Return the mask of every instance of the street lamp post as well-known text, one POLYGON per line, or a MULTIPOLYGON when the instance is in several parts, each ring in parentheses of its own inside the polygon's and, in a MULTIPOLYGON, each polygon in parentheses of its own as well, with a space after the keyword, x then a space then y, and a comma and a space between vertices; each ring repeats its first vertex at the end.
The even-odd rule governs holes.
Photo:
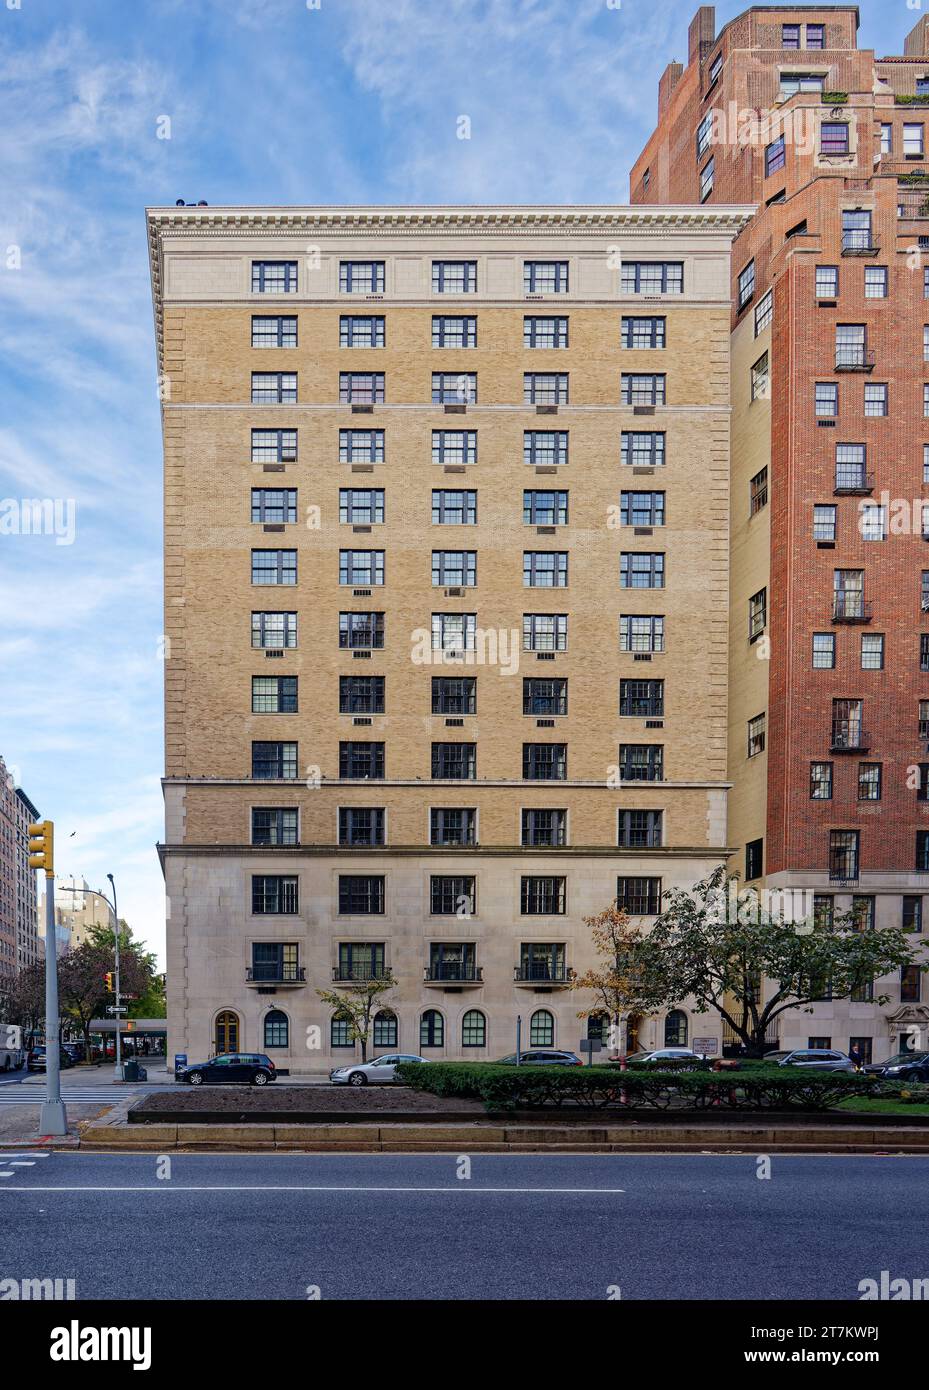
POLYGON ((54 832, 53 821, 46 820, 28 825, 29 849, 29 867, 45 871, 45 1038, 46 1098, 40 1109, 40 1135, 66 1136, 68 1132, 66 1110, 61 1097, 60 1080, 60 1022, 57 967, 57 935, 55 917, 54 832))

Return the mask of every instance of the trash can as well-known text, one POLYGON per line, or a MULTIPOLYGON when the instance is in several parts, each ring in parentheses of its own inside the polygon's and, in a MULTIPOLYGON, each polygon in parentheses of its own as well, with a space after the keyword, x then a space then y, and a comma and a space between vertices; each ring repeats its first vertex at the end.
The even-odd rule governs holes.
POLYGON ((134 1059, 125 1063, 123 1067, 123 1081, 138 1081, 140 1078, 140 1068, 138 1062, 134 1059))

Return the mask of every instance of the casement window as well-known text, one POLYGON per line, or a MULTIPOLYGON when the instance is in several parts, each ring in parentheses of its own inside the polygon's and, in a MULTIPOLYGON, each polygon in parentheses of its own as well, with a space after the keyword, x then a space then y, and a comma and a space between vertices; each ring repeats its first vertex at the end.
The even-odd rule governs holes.
POLYGON ((659 653, 664 651, 664 617, 647 615, 621 615, 620 620, 620 650, 625 652, 642 653, 659 653))
POLYGON ((341 779, 356 780, 382 780, 385 775, 385 746, 383 742, 375 741, 357 741, 349 740, 339 742, 339 775, 341 779))
POLYGON ((523 269, 524 293, 532 294, 568 293, 568 261, 525 261, 523 269))
POLYGON ((833 796, 833 764, 829 762, 812 762, 810 766, 810 799, 819 800, 831 800, 833 796))
POLYGON ((924 132, 922 123, 903 123, 903 150, 904 156, 922 157, 924 149, 924 132))
POLYGON ((339 462, 344 463, 379 463, 384 461, 385 453, 385 433, 383 429, 371 430, 339 429, 339 462))
POLYGON ((555 1036, 554 1016, 548 1009, 540 1009, 533 1012, 530 1021, 530 1034, 529 1039, 530 1047, 553 1047, 555 1036))
POLYGON ((524 431, 524 463, 538 467, 568 464, 568 431, 538 431, 524 431))
POLYGON ((434 808, 430 808, 430 844, 435 845, 472 845, 476 843, 476 824, 477 814, 475 808, 434 808))
POLYGON ((838 416, 838 383, 826 382, 817 382, 814 387, 815 395, 815 415, 818 417, 833 418, 838 416))
POLYGON ((857 491, 866 487, 866 446, 862 444, 838 444, 835 450, 835 486, 836 490, 857 491))
POLYGON ((433 372, 431 379, 431 398, 433 404, 474 404, 477 399, 477 373, 441 373, 433 372))
POLYGON ((741 310, 753 298, 755 287, 755 263, 753 259, 740 273, 738 277, 738 309, 741 310))
POLYGON ((524 404, 560 405, 568 403, 569 381, 568 373, 524 373, 524 404))
POLYGON ((347 1048, 354 1050, 355 1046, 355 1036, 352 1030, 352 1021, 350 1015, 346 1013, 334 1014, 330 1021, 330 1049, 347 1048))
POLYGON ((799 92, 808 92, 819 93, 823 91, 825 79, 822 74, 791 72, 781 72, 780 77, 780 85, 779 98, 783 100, 799 92))
POLYGON ((871 211, 864 209, 845 209, 842 213, 842 251, 863 251, 871 249, 873 245, 871 211))
POLYGON ((565 780, 567 773, 567 745, 562 743, 551 744, 523 743, 523 776, 524 780, 565 780))
POLYGON ((920 801, 925 801, 929 800, 929 763, 920 763, 918 766, 918 784, 916 790, 916 799, 920 801))
POLYGON ((385 399, 385 374, 381 372, 339 372, 339 401, 343 404, 372 404, 383 403, 385 399))
POLYGON ((432 434, 432 462, 436 464, 455 465, 472 464, 477 462, 477 430, 456 430, 452 431, 434 430, 432 434))
POLYGON ((297 776, 297 742, 281 742, 253 741, 252 746, 252 778, 258 780, 294 780, 297 776))
POLYGON ((863 738, 863 702, 858 699, 835 698, 832 702, 832 725, 831 740, 834 748, 853 749, 861 747, 863 738))
POLYGON ((338 890, 339 913, 345 915, 383 915, 385 910, 385 875, 339 875, 338 890))
POLYGON ((887 530, 887 511, 885 507, 877 504, 866 503, 861 505, 858 518, 859 531, 863 540, 869 542, 881 542, 886 538, 887 530))
POLYGON ((657 295, 662 294, 683 294, 683 262, 641 261, 623 261, 621 268, 621 293, 628 294, 657 295))
POLYGON ((921 933, 923 922, 923 898, 918 895, 904 895, 902 899, 902 912, 901 927, 904 932, 915 933, 921 933))
POLYGON ((533 678, 523 678, 523 714, 542 717, 567 715, 568 710, 568 681, 564 678, 551 679, 533 678))
POLYGON ((800 24, 784 24, 782 27, 782 47, 788 49, 799 49, 801 28, 800 24))
POLYGON ((379 524, 384 522, 385 513, 384 504, 385 491, 381 488, 341 488, 339 492, 340 516, 340 523, 363 524, 379 524))
MULTIPOLYGON (((526 915, 561 915, 565 914, 566 881, 563 876, 521 876, 521 914, 526 915)), ((551 947, 546 946, 541 948, 542 952, 547 953, 551 951, 551 947)))
POLYGON ((253 807, 251 813, 251 843, 255 846, 295 845, 299 843, 298 832, 298 808, 273 807, 269 808, 253 807))
POLYGON ((865 298, 886 298, 888 293, 888 271, 886 266, 867 266, 864 271, 864 292, 865 298))
POLYGON ((620 559, 620 587, 635 589, 659 589, 665 586, 665 554, 658 552, 622 552, 620 559))
POLYGON ((880 763, 860 763, 858 769, 858 785, 857 800, 862 801, 877 801, 881 800, 882 778, 882 767, 880 763))
POLYGON ((525 651, 540 652, 561 652, 567 650, 567 629, 568 619, 566 614, 523 614, 523 647, 525 651))
POLYGON ((773 290, 768 290, 763 297, 759 300, 754 312, 754 335, 756 339, 770 324, 773 317, 773 290))
POLYGON ((624 877, 617 877, 616 907, 632 916, 656 915, 661 911, 662 881, 660 877, 624 877))
POLYGON ((273 403, 284 404, 292 404, 297 402, 297 373, 263 373, 253 372, 251 376, 251 402, 255 404, 273 403))
POLYGON ((623 465, 637 466, 664 466, 666 459, 666 437, 664 432, 647 432, 623 431, 621 435, 621 461, 623 465))
POLYGON ((477 287, 477 261, 432 261, 432 292, 439 294, 451 294, 474 293, 477 287))
POLYGON ((460 489, 432 489, 432 524, 441 525, 476 525, 477 499, 477 491, 460 489))
POLYGON ((566 525, 568 520, 568 491, 542 490, 523 490, 523 516, 524 524, 545 526, 566 525))
POLYGON ((830 894, 814 894, 813 905, 813 920, 817 927, 832 928, 834 921, 834 896, 830 894))
POLYGON ((752 758, 764 752, 766 739, 766 715, 762 713, 749 720, 747 726, 747 757, 752 758))
POLYGON ((364 612, 340 612, 339 619, 339 649, 361 650, 370 649, 382 649, 384 645, 384 613, 368 611, 364 612))
POLYGON ((252 676, 252 714, 281 714, 298 713, 298 678, 294 676, 252 676))
POLYGON ((555 317, 524 316, 524 347, 536 349, 559 349, 568 347, 568 317, 555 317))
POLYGON ((662 717, 664 713, 664 681, 660 679, 654 680, 620 679, 620 703, 619 712, 621 716, 648 717, 662 717))
POLYGON ((253 585, 277 585, 292 586, 297 584, 297 550, 265 550, 257 549, 251 551, 251 581, 253 585))
POLYGON ((297 261, 253 261, 251 269, 251 288, 253 293, 276 294, 297 292, 297 261))
POLYGON ((254 315, 251 320, 251 348, 296 348, 298 344, 297 323, 297 316, 262 316, 254 315))
POLYGON ((663 781, 663 744, 621 744, 619 748, 619 768, 621 781, 663 781))
POLYGON ((424 1011, 420 1018, 420 1029, 419 1040, 420 1048, 444 1048, 444 1017, 437 1009, 429 1009, 424 1011))
POLYGON ((839 270, 837 266, 825 265, 817 265, 815 272, 815 298, 834 299, 838 298, 839 280, 839 270))
POLYGON ((711 142, 714 113, 711 108, 704 115, 698 125, 696 133, 696 158, 699 160, 709 147, 711 142))
POLYGON ((275 463, 296 462, 298 456, 297 447, 298 435, 297 430, 276 430, 255 429, 251 430, 251 463, 275 463))
POLYGON ((769 357, 767 351, 751 366, 751 401, 769 397, 769 357))
POLYGON ((486 1017, 480 1009, 470 1009, 463 1015, 461 1027, 461 1047, 485 1048, 486 1044, 486 1017))
POLYGON ((806 24, 806 45, 807 49, 822 50, 825 46, 825 26, 822 24, 806 24))
POLYGON ((467 614, 455 613, 449 614, 433 613, 431 620, 431 640, 432 649, 441 651, 449 656, 475 650, 476 632, 476 614, 467 614))
POLYGON ((338 813, 338 833, 340 845, 357 846, 377 846, 385 844, 385 810, 379 807, 340 807, 338 813))
POLYGON ((700 201, 703 202, 710 196, 714 185, 715 169, 715 157, 711 157, 700 171, 700 201))
POLYGON ((476 580, 477 551, 432 551, 432 585, 440 587, 467 587, 476 585, 476 580))
POLYGON ((431 876, 430 885, 430 914, 435 915, 450 915, 470 917, 475 913, 475 878, 471 876, 445 875, 431 876))
POLYGON ((276 649, 297 648, 297 612, 253 612, 251 616, 251 644, 254 649, 276 649))
POLYGON ((923 612, 929 611, 929 571, 923 570, 921 576, 920 599, 920 605, 923 612))
POLYGON ((768 503, 768 469, 764 467, 750 479, 750 516, 753 516, 768 503))
POLYGON ((251 909, 253 914, 293 915, 298 912, 298 880, 296 876, 274 875, 252 875, 252 904, 251 909))
POLYGON ((666 374, 649 374, 621 373, 621 403, 625 405, 651 405, 666 404, 666 374))
POLYGON ((929 700, 921 700, 918 704, 918 735, 921 740, 925 741, 929 740, 929 700))
POLYGON ((523 583, 525 587, 558 588, 568 587, 568 552, 523 552, 523 583))
POLYGON ((294 523, 297 519, 297 489, 276 489, 255 488, 251 489, 251 518, 253 523, 275 524, 294 523))
POLYGON ((339 269, 339 287, 341 293, 383 293, 385 285, 385 263, 381 261, 341 261, 339 269))
POLYGON ((385 678, 381 676, 361 676, 352 675, 339 677, 339 712, 351 714, 383 714, 385 710, 385 678))
POLYGON ((472 742, 433 742, 431 749, 431 777, 437 780, 476 780, 476 744, 472 742))
POLYGON ((364 982, 384 978, 387 973, 385 967, 385 944, 381 942, 340 942, 338 955, 337 978, 341 981, 355 981, 364 982))
POLYGON ((864 570, 836 569, 834 573, 833 616, 842 619, 860 619, 865 616, 864 599, 864 570))
POLYGON ((619 497, 619 519, 621 525, 665 525, 665 492, 628 492, 624 488, 619 497))
POLYGON ((880 154, 888 154, 892 153, 893 143, 893 123, 881 123, 880 130, 880 154))
POLYGON ((622 848, 653 848, 660 847, 662 843, 663 815, 662 810, 619 810, 618 815, 618 828, 617 845, 622 848))
POLYGON ((340 348, 381 348, 385 346, 385 319, 383 315, 369 316, 342 315, 340 319, 340 348))
POLYGON ((834 542, 836 538, 837 507, 832 504, 816 504, 813 508, 813 537, 814 541, 834 542))
POLYGON ((825 155, 848 155, 850 146, 850 130, 848 122, 823 122, 820 128, 820 154, 825 155))
POLYGON ((339 554, 339 585, 362 587, 380 586, 384 584, 384 560, 385 552, 381 550, 341 550, 339 554))
POLYGON ((431 709, 433 714, 448 715, 472 715, 476 713, 476 677, 433 677, 431 685, 431 709))
POLYGON ((786 144, 783 134, 765 147, 765 173, 766 177, 784 168, 786 160, 786 144))
POLYGON ((666 347, 666 319, 662 317, 641 317, 623 316, 621 327, 621 344, 624 349, 659 349, 666 347))
POLYGON ((759 638, 765 630, 767 618, 767 590, 763 588, 749 598, 749 641, 753 642, 759 638))
POLYGON ((477 346, 477 318, 473 316, 432 316, 432 347, 437 348, 473 348, 477 346))
POLYGON ((888 383, 865 383, 864 390, 864 415, 872 417, 885 417, 889 414, 888 399, 888 383))
POLYGON ((763 869, 763 839, 759 838, 745 844, 745 880, 750 881, 761 876, 763 869))
POLYGON ((923 384, 923 417, 929 417, 929 384, 923 384))

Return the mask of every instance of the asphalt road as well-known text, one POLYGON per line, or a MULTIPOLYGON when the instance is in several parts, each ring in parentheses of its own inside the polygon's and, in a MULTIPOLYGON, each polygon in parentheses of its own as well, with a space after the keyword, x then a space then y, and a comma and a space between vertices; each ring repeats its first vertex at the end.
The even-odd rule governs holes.
POLYGON ((317 1288, 322 1299, 608 1299, 618 1285, 623 1299, 858 1299, 858 1282, 887 1270, 895 1277, 929 1276, 929 1225, 919 1218, 929 1163, 920 1157, 772 1156, 770 1179, 758 1179, 755 1156, 475 1155, 470 1178, 459 1178, 455 1155, 169 1155, 170 1176, 159 1177, 168 1156, 53 1153, 0 1154, 0 1275, 5 1278, 75 1278, 77 1298, 201 1299, 208 1298, 303 1300, 317 1288))

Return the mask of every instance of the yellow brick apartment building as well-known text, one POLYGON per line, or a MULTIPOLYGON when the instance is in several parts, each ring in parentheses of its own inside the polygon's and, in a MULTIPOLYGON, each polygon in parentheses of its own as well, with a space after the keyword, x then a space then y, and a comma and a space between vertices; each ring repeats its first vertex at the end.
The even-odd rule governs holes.
MULTIPOLYGON (((729 458, 730 245, 752 212, 743 207, 151 208, 148 221, 164 436, 165 548, 166 832, 160 849, 167 887, 169 1049, 198 1059, 219 1050, 264 1051, 292 1072, 324 1070, 359 1055, 342 1017, 317 994, 390 973, 397 985, 381 1001, 370 1050, 488 1060, 514 1050, 519 1016, 524 1046, 578 1047, 589 1026, 569 978, 594 963, 585 918, 616 900, 646 925, 669 887, 687 887, 726 859, 729 458)), ((640 1024, 641 1044, 687 1041, 719 1027, 680 1008, 640 1024)))

